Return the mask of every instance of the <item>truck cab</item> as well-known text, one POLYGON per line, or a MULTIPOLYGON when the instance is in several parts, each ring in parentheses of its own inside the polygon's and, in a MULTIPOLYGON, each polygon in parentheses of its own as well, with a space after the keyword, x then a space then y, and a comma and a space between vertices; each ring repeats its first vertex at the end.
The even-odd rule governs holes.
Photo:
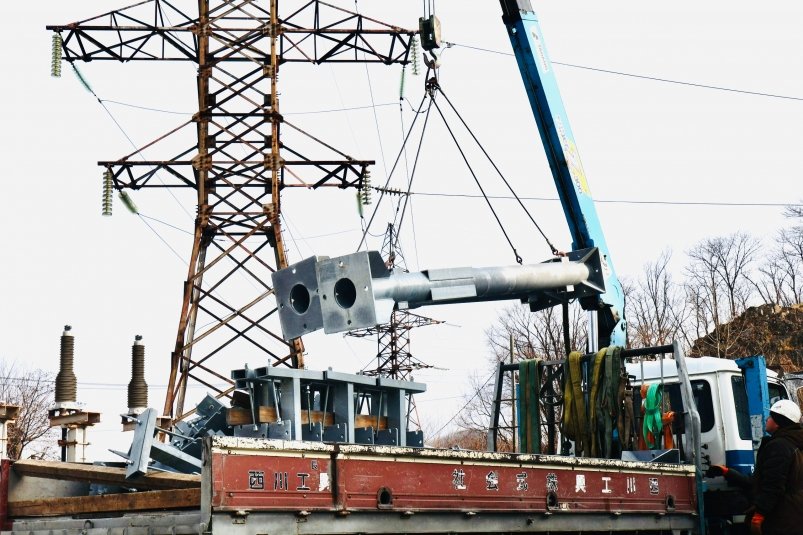
MULTIPOLYGON (((763 433, 763 420, 751 416, 749 400, 758 396, 746 376, 746 372, 734 360, 712 357, 686 358, 692 390, 701 421, 702 462, 704 471, 710 465, 725 465, 746 474, 753 473, 755 453, 763 433)), ((683 412, 676 366, 674 360, 665 359, 628 363, 627 370, 634 385, 664 382, 664 412, 672 410, 678 415, 683 412)), ((775 372, 766 369, 766 384, 769 403, 767 407, 779 399, 789 399, 789 393, 775 372)), ((682 428, 682 418, 676 418, 673 430, 676 443, 680 448, 692 442, 685 437, 685 432, 682 428)), ((708 489, 727 488, 723 478, 708 479, 708 489)))

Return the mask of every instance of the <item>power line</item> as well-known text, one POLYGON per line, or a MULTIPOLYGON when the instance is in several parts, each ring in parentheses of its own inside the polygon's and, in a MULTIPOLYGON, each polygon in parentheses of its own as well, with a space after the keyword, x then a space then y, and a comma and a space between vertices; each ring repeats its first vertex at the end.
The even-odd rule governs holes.
MULTIPOLYGON (((605 199, 594 199, 594 203, 649 205, 696 206, 744 207, 803 207, 803 204, 795 203, 767 202, 769 203, 749 202, 700 201, 672 201, 648 200, 605 199)), ((411 190, 410 195, 436 197, 482 199, 482 195, 474 194, 426 192, 412 192, 411 190)), ((521 200, 542 201, 559 201, 558 197, 542 197, 518 196, 521 200)), ((503 195, 488 195, 487 197, 491 199, 510 200, 515 200, 515 197, 503 195)))
MULTIPOLYGON (((556 61, 551 61, 552 64, 615 75, 686 86, 730 92, 781 99, 799 101, 803 101, 803 97, 790 96, 771 93, 752 91, 713 85, 669 79, 658 77, 624 72, 556 61)), ((490 53, 508 56, 515 56, 510 52, 505 52, 452 42, 446 42, 447 47, 460 47, 490 53)))
MULTIPOLYGON (((44 383, 55 384, 57 380, 48 378, 4 376, 5 377, 0 377, 0 386, 5 381, 21 383, 44 383)), ((90 387, 88 388, 95 387, 96 389, 109 388, 128 388, 128 383, 112 383, 90 382, 76 382, 77 386, 82 387, 90 387)), ((149 384, 147 387, 161 389, 167 388, 168 385, 164 384, 149 384)), ((195 385, 198 387, 202 387, 205 385, 195 385)), ((224 384, 220 383, 219 386, 224 384)))
POLYGON ((457 418, 469 405, 476 398, 482 393, 483 388, 485 388, 488 384, 496 375, 496 371, 494 371, 483 384, 483 385, 479 387, 475 393, 440 429, 433 434, 433 438, 437 438, 443 430, 457 418))

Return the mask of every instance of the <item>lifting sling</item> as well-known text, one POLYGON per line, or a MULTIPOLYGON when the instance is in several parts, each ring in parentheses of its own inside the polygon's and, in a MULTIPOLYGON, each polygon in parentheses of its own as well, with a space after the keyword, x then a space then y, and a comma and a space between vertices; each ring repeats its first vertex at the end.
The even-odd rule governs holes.
POLYGON ((600 350, 589 364, 592 368, 588 380, 589 384, 588 407, 586 412, 586 402, 582 388, 582 355, 578 352, 571 352, 564 368, 564 409, 562 422, 564 435, 575 443, 575 456, 617 458, 622 448, 630 445, 633 419, 632 396, 628 396, 626 391, 627 381, 621 357, 622 347, 612 346, 600 350))
POLYGON ((579 457, 589 453, 586 449, 590 447, 590 436, 586 413, 586 406, 582 386, 582 354, 576 351, 570 353, 564 367, 564 402, 562 424, 562 432, 570 440, 574 442, 575 455, 579 457))
POLYGON ((540 372, 540 359, 531 359, 519 363, 519 382, 520 386, 519 407, 519 425, 520 451, 524 453, 541 453, 540 403, 539 394, 541 381, 540 372))

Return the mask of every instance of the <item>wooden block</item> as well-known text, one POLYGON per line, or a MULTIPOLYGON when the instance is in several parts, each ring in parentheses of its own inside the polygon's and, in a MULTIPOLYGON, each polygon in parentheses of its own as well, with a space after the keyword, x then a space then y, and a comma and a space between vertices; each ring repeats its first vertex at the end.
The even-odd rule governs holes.
POLYGON ((360 414, 356 414, 355 417, 355 422, 354 424, 355 428, 359 428, 372 427, 376 430, 377 429, 382 430, 387 429, 387 417, 381 417, 377 418, 376 416, 360 414))
POLYGON ((125 469, 55 461, 33 460, 29 459, 17 461, 12 465, 15 472, 20 475, 44 478, 80 481, 118 486, 123 486, 141 489, 176 489, 199 488, 201 483, 200 475, 170 473, 166 472, 148 474, 139 478, 131 480, 125 479, 125 469))
POLYGON ((49 499, 41 499, 8 503, 8 517, 34 517, 57 516, 106 512, 123 512, 153 510, 200 508, 201 490, 197 489, 185 489, 150 491, 121 494, 111 494, 92 496, 64 497, 57 500, 49 499))
MULTIPOLYGON (((227 425, 247 425, 253 423, 250 409, 238 407, 227 408, 227 425)), ((329 426, 334 425, 334 414, 330 412, 312 411, 308 412, 302 409, 301 416, 301 422, 302 424, 315 423, 323 421, 323 426, 329 426)), ((272 407, 260 405, 257 416, 259 423, 272 423, 277 421, 276 410, 272 407)))

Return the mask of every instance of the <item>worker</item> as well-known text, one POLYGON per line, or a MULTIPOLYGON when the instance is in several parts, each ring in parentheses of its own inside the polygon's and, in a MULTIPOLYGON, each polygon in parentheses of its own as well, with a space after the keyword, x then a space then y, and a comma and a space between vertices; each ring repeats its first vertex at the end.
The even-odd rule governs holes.
POLYGON ((748 490, 751 494, 751 506, 746 513, 746 522, 752 535, 775 535, 799 533, 803 530, 803 428, 800 423, 801 411, 797 404, 789 400, 781 400, 772 405, 765 429, 770 434, 762 439, 757 455, 754 473, 749 477, 733 469, 717 465, 710 467, 706 474, 709 477, 723 476, 730 483, 748 490))

